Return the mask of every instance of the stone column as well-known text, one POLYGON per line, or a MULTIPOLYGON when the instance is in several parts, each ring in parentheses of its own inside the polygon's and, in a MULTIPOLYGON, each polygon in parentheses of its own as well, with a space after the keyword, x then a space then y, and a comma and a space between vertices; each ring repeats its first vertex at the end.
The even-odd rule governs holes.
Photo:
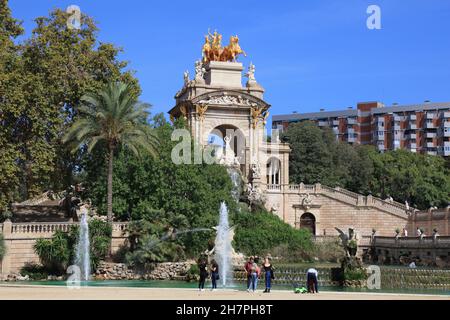
POLYGON ((2 260, 1 271, 2 274, 7 275, 10 273, 11 261, 11 249, 12 241, 11 237, 12 229, 12 223, 10 220, 6 220, 3 224, 3 233, 6 249, 6 253, 2 260))

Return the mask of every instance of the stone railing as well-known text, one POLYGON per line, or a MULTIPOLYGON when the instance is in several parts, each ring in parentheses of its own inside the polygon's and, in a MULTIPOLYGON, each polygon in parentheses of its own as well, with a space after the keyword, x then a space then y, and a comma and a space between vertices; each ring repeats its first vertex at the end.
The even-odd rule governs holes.
MULTIPOLYGON (((16 223, 6 222, 0 225, 0 232, 8 236, 16 237, 21 235, 32 236, 40 237, 44 235, 51 235, 57 231, 69 232, 72 226, 78 225, 80 223, 16 223)), ((123 234, 127 228, 128 222, 115 222, 112 227, 113 233, 118 233, 123 234)))
POLYGON ((59 231, 68 232, 74 223, 15 223, 11 225, 11 234, 31 234, 35 233, 39 234, 46 233, 53 233, 59 231))
POLYGON ((280 185, 268 185, 267 188, 267 190, 272 191, 280 191, 282 190, 282 186, 280 185))
POLYGON ((268 185, 268 191, 277 191, 279 190, 288 193, 308 193, 321 194, 342 201, 351 205, 362 207, 374 207, 381 210, 400 216, 404 218, 408 218, 408 208, 403 204, 393 201, 382 200, 371 195, 367 196, 360 195, 351 191, 337 187, 335 188, 331 188, 320 184, 310 185, 301 184, 297 185, 268 185))
POLYGON ((450 236, 424 237, 380 237, 376 236, 373 240, 372 245, 376 247, 397 248, 413 248, 417 249, 424 248, 446 248, 450 249, 450 236))

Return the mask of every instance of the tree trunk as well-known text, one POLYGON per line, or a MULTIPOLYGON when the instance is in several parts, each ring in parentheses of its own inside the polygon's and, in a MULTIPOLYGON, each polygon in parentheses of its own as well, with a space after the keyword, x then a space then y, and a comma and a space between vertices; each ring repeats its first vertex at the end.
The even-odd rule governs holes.
POLYGON ((114 149, 112 145, 110 144, 109 148, 108 169, 107 193, 107 218, 109 223, 112 223, 113 221, 112 199, 113 193, 113 163, 114 149))

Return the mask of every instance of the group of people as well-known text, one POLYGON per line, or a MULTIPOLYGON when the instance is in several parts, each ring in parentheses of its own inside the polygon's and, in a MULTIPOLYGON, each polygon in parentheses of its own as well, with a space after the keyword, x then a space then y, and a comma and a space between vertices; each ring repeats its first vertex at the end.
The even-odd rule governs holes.
POLYGON ((199 284, 198 288, 200 292, 205 290, 205 284, 206 280, 210 274, 212 285, 211 291, 212 290, 213 291, 217 290, 217 282, 220 278, 219 273, 219 267, 218 263, 214 260, 211 261, 210 266, 210 273, 209 275, 208 269, 208 265, 206 261, 206 259, 200 259, 198 262, 200 278, 199 280, 199 284))
POLYGON ((271 262, 270 257, 266 257, 263 264, 261 265, 261 269, 258 265, 259 259, 260 258, 251 256, 244 266, 245 271, 247 276, 247 291, 250 292, 250 291, 255 292, 257 288, 259 278, 263 270, 265 274, 265 289, 264 293, 270 293, 272 285, 272 280, 275 280, 274 273, 274 268, 271 262))
MULTIPOLYGON (((260 267, 259 264, 259 257, 255 256, 251 256, 243 267, 247 277, 247 292, 256 292, 258 286, 258 282, 263 272, 264 272, 265 286, 263 293, 271 293, 272 282, 275 278, 275 269, 272 264, 270 257, 266 257, 260 267)), ((217 281, 220 279, 219 274, 219 265, 215 260, 211 260, 208 271, 208 264, 205 258, 198 261, 200 278, 198 287, 199 291, 204 291, 206 279, 210 276, 212 284, 211 290, 213 291, 217 290, 217 281)), ((318 293, 318 271, 311 267, 307 272, 307 290, 305 287, 305 292, 312 293, 318 293)))

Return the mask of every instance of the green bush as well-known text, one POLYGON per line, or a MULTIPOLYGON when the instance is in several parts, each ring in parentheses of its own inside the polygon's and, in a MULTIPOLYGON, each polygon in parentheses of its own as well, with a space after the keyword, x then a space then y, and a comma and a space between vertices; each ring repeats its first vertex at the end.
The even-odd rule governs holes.
POLYGON ((52 238, 53 239, 38 239, 35 244, 34 249, 36 253, 39 257, 41 263, 46 270, 50 273, 56 274, 60 275, 63 274, 69 265, 72 257, 72 249, 71 245, 72 240, 68 234, 61 231, 56 231, 52 238))
POLYGON ((176 236, 174 231, 179 229, 184 230, 188 223, 183 215, 168 213, 162 210, 155 210, 147 206, 140 208, 142 219, 130 223, 128 227, 130 250, 125 256, 126 263, 131 266, 147 269, 151 267, 153 263, 168 261, 178 261, 185 258, 185 248, 183 244, 183 236, 176 236))
POLYGON ((233 223, 236 227, 236 232, 234 242, 234 246, 236 250, 248 255, 258 255, 262 256, 269 253, 273 249, 282 246, 286 246, 286 249, 292 253, 295 252, 300 256, 311 250, 313 246, 311 233, 306 230, 297 230, 285 223, 278 217, 264 211, 256 213, 239 212, 235 214, 233 218, 233 223))
POLYGON ((357 280, 358 281, 363 280, 367 280, 368 278, 368 276, 366 270, 363 268, 356 268, 352 269, 348 268, 344 270, 344 279, 348 281, 353 281, 357 280))
POLYGON ((0 260, 5 256, 6 252, 6 247, 4 239, 3 234, 0 234, 0 260))
POLYGON ((32 263, 29 263, 25 264, 21 269, 20 273, 23 277, 28 275, 31 280, 45 280, 48 278, 49 274, 47 268, 41 265, 36 264, 32 263))
MULTIPOLYGON (((68 266, 75 261, 76 251, 76 246, 79 235, 79 227, 74 225, 68 233, 60 231, 55 232, 52 239, 37 239, 34 249, 39 258, 42 265, 48 273, 53 274, 60 275, 64 274, 68 266)), ((112 231, 111 225, 98 219, 91 219, 89 223, 90 251, 91 265, 93 270, 95 270, 99 262, 108 254, 111 241, 112 231)))
POLYGON ((314 243, 312 250, 308 253, 311 260, 315 260, 321 262, 328 262, 337 263, 345 256, 345 252, 341 244, 340 239, 336 237, 335 239, 325 239, 321 241, 314 243))

